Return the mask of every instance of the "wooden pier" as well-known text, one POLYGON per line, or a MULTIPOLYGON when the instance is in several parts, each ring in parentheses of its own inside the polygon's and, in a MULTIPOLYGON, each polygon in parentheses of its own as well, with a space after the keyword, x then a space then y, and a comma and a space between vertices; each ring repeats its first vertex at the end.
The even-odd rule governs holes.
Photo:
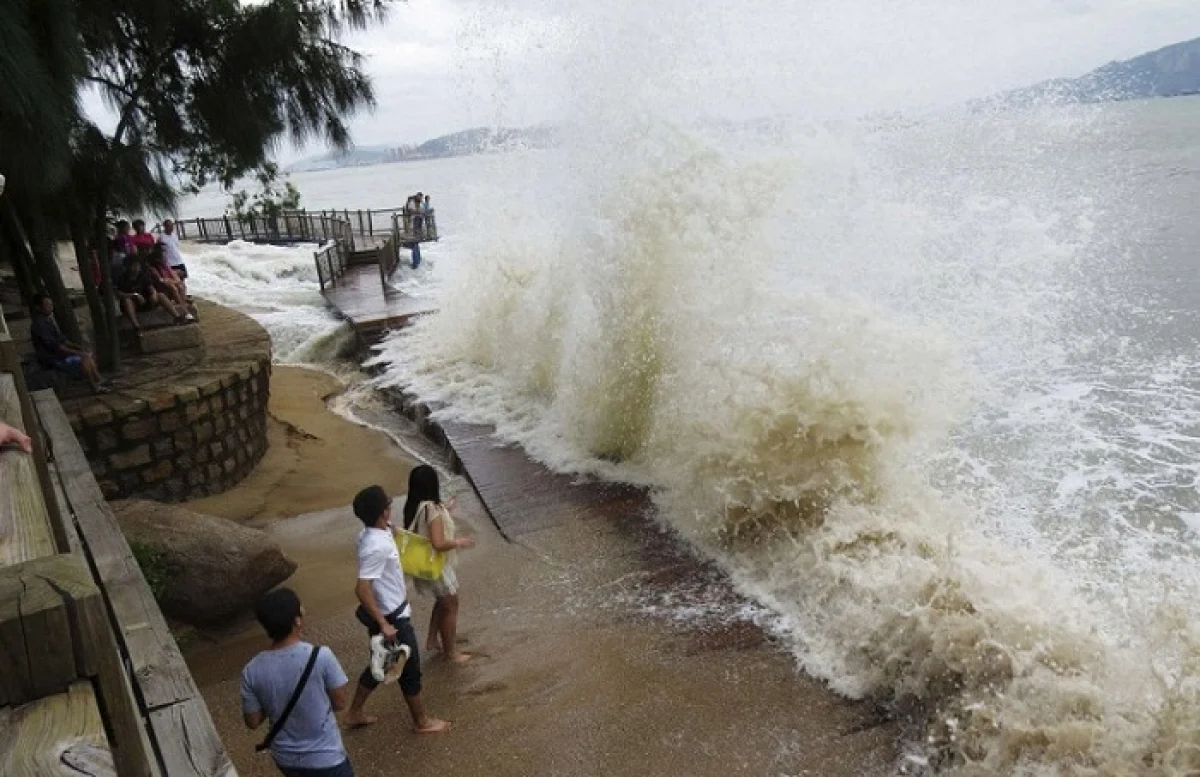
POLYGON ((25 431, 33 439, 33 452, 0 449, 0 775, 90 775, 94 777, 237 777, 207 709, 137 563, 101 493, 71 425, 52 391, 27 391, 18 353, 5 325, 0 325, 0 420, 25 431))
POLYGON ((390 285, 389 280, 399 265, 402 250, 439 239, 435 211, 413 213, 401 208, 376 210, 286 211, 274 217, 225 217, 188 219, 177 222, 181 238, 203 242, 228 242, 234 240, 278 244, 317 242, 323 246, 313 254, 321 292, 329 306, 352 326, 361 342, 367 344, 378 342, 387 331, 403 327, 416 317, 434 311, 432 304, 401 292, 390 285))

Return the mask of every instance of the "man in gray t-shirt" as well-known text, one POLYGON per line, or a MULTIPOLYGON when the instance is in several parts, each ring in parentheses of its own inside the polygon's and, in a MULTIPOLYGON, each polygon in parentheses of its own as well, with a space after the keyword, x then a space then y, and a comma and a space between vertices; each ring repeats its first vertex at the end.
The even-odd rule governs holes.
MULTIPOLYGON (((269 749, 276 764, 285 777, 353 777, 354 772, 344 748, 335 712, 345 709, 348 699, 348 679, 333 653, 326 647, 320 647, 313 669, 297 702, 269 749)), ((256 605, 254 613, 272 641, 271 647, 257 655, 244 667, 241 678, 241 696, 245 724, 252 729, 258 728, 267 720, 276 721, 290 700, 314 647, 301 639, 303 609, 296 594, 289 589, 283 588, 265 595, 256 605)))

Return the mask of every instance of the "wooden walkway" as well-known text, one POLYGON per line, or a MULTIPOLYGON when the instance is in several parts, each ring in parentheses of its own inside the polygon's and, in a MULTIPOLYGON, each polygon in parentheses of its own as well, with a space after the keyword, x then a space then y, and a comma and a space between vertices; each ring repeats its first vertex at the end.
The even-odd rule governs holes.
POLYGON ((441 427, 466 476, 500 531, 509 540, 574 519, 585 518, 640 515, 651 509, 650 499, 644 490, 628 485, 604 482, 555 473, 529 458, 520 446, 503 443, 496 438, 492 426, 444 423, 441 427))
POLYGON ((378 341, 386 331, 403 327, 416 317, 434 311, 434 305, 394 290, 385 290, 381 280, 379 268, 376 264, 349 266, 335 286, 326 289, 323 293, 327 302, 339 315, 350 323, 364 343, 373 343, 378 341))

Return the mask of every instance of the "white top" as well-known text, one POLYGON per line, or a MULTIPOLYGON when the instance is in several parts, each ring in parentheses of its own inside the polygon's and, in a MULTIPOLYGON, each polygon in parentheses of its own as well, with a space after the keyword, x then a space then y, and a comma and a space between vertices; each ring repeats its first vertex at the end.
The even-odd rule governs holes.
POLYGON ((371 580, 373 593, 382 615, 388 615, 404 604, 404 611, 400 613, 400 617, 410 617, 412 608, 407 603, 407 595, 404 576, 401 568, 399 551, 390 529, 364 528, 357 537, 358 580, 371 580))
POLYGON ((170 267, 177 267, 184 264, 183 256, 180 247, 180 241, 177 233, 166 234, 165 232, 159 235, 158 240, 164 247, 167 263, 170 267))
MULTIPOLYGON (((456 538, 456 524, 451 514, 443 505, 429 501, 419 504, 414 523, 414 531, 433 541, 429 525, 440 518, 443 524, 444 539, 452 541, 456 538)), ((456 550, 445 551, 445 562, 447 566, 453 567, 456 562, 456 550)))

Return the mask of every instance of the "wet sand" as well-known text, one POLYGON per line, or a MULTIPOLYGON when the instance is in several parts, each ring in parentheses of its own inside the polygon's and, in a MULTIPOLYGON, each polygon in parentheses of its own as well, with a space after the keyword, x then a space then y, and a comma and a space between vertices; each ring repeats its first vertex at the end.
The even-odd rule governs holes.
MULTIPOLYGON (((478 538, 479 546, 460 555, 461 630, 477 659, 462 668, 425 657, 425 698, 431 713, 454 720, 450 734, 415 736, 397 687, 380 687, 367 707, 381 722, 343 735, 359 777, 392 777, 402 773, 472 775, 886 775, 896 763, 896 728, 878 720, 871 706, 845 701, 799 673, 790 657, 750 622, 748 604, 732 595, 721 574, 696 560, 643 516, 582 520, 571 519, 508 543, 500 536, 471 491, 457 478, 448 487, 457 495, 459 521, 478 538)), ((315 500, 305 515, 273 522, 267 527, 300 565, 290 584, 305 601, 307 638, 332 647, 353 681, 365 663, 365 632, 353 617, 354 539, 359 525, 345 506, 316 512, 371 480, 363 473, 297 464, 291 469, 308 472, 306 485, 315 500)), ((237 698, 239 669, 266 641, 257 627, 248 624, 214 640, 197 642, 186 656, 239 773, 249 776, 277 774, 268 758, 252 751, 262 732, 247 732, 241 724, 237 698)), ((413 595, 418 636, 425 637, 431 600, 413 595)), ((259 515, 287 515, 273 500, 278 487, 246 501, 266 500, 259 515)), ((297 427, 327 430, 338 424, 301 414, 291 417, 297 427)), ((298 459, 329 456, 327 448, 302 445, 293 449, 298 459)), ((408 472, 403 453, 393 447, 390 467, 408 472)), ((386 435, 360 429, 390 447, 386 435)))
POLYGON ((271 374, 267 455, 251 475, 230 492, 186 503, 190 510, 243 522, 266 523, 277 519, 348 504, 361 486, 377 483, 394 492, 404 491, 412 461, 385 435, 348 422, 327 409, 326 400, 344 391, 343 383, 327 373, 295 367, 275 366, 271 374))

